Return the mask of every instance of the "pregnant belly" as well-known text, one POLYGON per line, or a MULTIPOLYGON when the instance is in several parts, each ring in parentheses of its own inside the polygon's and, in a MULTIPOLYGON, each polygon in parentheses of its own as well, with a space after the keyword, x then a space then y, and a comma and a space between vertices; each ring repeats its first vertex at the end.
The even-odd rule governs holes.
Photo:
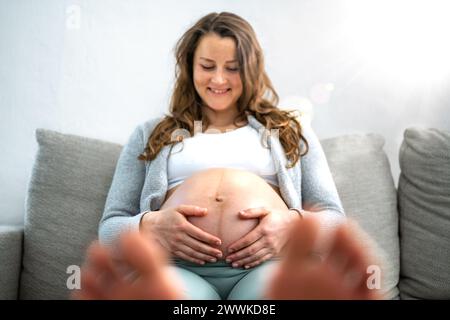
POLYGON ((221 168, 213 168, 194 174, 174 189, 171 189, 161 209, 177 206, 183 204, 197 205, 208 209, 207 215, 202 217, 188 217, 189 221, 194 225, 211 234, 218 237, 222 240, 222 244, 219 248, 226 257, 228 246, 242 237, 258 225, 259 219, 240 219, 238 211, 249 208, 264 207, 278 209, 287 209, 286 205, 276 190, 260 177, 250 172, 235 169, 221 168))

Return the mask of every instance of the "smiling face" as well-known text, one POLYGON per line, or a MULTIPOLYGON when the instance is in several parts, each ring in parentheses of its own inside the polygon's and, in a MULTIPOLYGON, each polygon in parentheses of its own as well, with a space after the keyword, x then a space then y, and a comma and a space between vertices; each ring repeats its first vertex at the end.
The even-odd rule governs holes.
POLYGON ((216 34, 212 33, 203 36, 200 40, 194 55, 193 70, 194 85, 205 106, 215 112, 230 111, 233 109, 237 112, 237 102, 242 93, 243 88, 240 73, 240 68, 236 53, 236 45, 234 39, 230 37, 221 37, 216 34))

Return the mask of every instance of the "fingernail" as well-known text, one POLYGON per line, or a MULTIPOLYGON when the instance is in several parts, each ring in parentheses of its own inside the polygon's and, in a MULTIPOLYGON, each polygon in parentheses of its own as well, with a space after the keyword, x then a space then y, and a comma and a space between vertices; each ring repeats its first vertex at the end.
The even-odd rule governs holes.
POLYGON ((238 267, 238 264, 237 263, 233 263, 232 266, 234 267, 238 267))
POLYGON ((226 261, 228 263, 232 262, 231 261, 231 259, 227 258, 226 261))
POLYGON ((222 257, 222 253, 220 253, 216 254, 217 257, 220 258, 222 257))
POLYGON ((249 265, 247 265, 246 264, 245 269, 248 269, 249 267, 249 265))
POLYGON ((215 258, 211 258, 211 259, 208 260, 213 263, 217 261, 215 258))

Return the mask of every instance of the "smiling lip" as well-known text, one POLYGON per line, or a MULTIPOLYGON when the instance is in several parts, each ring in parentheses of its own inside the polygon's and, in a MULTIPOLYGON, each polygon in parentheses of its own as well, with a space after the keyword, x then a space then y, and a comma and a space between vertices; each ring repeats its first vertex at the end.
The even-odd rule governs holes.
POLYGON ((208 90, 215 94, 219 95, 226 94, 227 92, 231 90, 232 89, 218 89, 208 88, 208 90))

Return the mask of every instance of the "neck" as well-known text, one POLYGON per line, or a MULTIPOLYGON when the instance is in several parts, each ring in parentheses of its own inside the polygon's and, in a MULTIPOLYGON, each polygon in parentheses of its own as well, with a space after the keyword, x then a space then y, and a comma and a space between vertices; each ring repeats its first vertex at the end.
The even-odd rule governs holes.
POLYGON ((214 110, 208 107, 203 107, 203 110, 202 110, 208 119, 210 124, 210 127, 221 128, 227 128, 231 126, 234 126, 234 120, 238 115, 237 107, 227 108, 229 109, 223 110, 219 110, 221 111, 214 110))

